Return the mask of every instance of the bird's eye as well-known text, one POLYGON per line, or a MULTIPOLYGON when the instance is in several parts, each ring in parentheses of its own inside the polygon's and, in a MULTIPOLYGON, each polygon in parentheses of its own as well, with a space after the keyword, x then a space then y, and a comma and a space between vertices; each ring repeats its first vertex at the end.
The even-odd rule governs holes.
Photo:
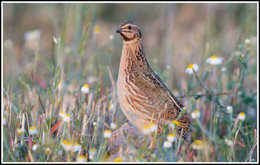
POLYGON ((130 24, 128 27, 129 31, 131 28, 130 24))

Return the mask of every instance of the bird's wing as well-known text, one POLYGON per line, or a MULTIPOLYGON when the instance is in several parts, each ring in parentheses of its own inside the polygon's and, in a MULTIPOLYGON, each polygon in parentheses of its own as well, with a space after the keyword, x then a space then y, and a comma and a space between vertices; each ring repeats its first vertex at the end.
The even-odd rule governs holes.
MULTIPOLYGON (((126 89, 128 90, 127 100, 129 104, 133 110, 138 111, 146 116, 147 120, 151 120, 158 121, 157 119, 165 117, 166 120, 175 120, 178 116, 183 107, 183 106, 162 81, 154 72, 142 72, 134 72, 130 73, 127 77, 126 85, 127 85, 126 89)), ((178 134, 181 134, 181 129, 184 128, 183 132, 181 136, 187 141, 187 136, 189 132, 189 128, 191 123, 191 119, 188 113, 184 113, 178 120, 180 124, 178 128, 178 134)))
POLYGON ((160 109, 154 103, 150 98, 152 98, 145 92, 143 84, 149 88, 150 85, 145 85, 145 83, 140 84, 139 81, 137 84, 136 82, 141 80, 140 74, 139 73, 137 77, 134 78, 132 77, 136 75, 131 74, 126 81, 126 88, 128 92, 128 93, 126 96, 126 100, 132 109, 136 111, 136 110, 143 114, 147 117, 147 120, 151 120, 152 118, 155 120, 156 120, 159 113, 160 113, 160 109))
MULTIPOLYGON (((166 99, 168 98, 168 105, 166 119, 169 120, 176 120, 176 119, 183 108, 183 106, 178 100, 167 87, 156 73, 153 72, 153 75, 159 83, 158 83, 165 95, 162 97, 166 99)), ((186 112, 182 114, 182 115, 178 120, 179 124, 180 124, 177 129, 177 133, 186 141, 189 140, 187 139, 190 131, 190 127, 192 120, 190 116, 187 112, 186 112)))
MULTIPOLYGON (((140 90, 137 90, 141 92, 144 97, 146 104, 152 105, 156 110, 155 112, 154 110, 156 116, 160 116, 160 113, 164 113, 165 110, 166 112, 166 119, 169 120, 175 120, 178 116, 180 111, 181 113, 183 106, 179 101, 172 93, 163 82, 157 74, 152 71, 148 72, 142 73, 139 73, 139 78, 136 77, 135 81, 141 81, 137 83, 140 90), (149 97, 151 96, 158 96, 156 97, 149 97)), ((188 113, 184 113, 178 120, 180 123, 182 127, 189 127, 190 123, 191 123, 191 119, 188 113)))
POLYGON ((128 77, 127 83, 128 81, 127 88, 129 93, 128 97, 128 101, 129 103, 133 108, 155 117, 159 117, 166 109, 167 116, 172 116, 172 118, 176 118, 178 114, 181 110, 183 106, 181 104, 171 93, 168 89, 163 83, 161 79, 155 73, 151 72, 132 72, 128 77), (167 105, 167 107, 164 106, 167 105), (169 107, 174 107, 172 108, 169 107))
POLYGON ((132 72, 127 74, 126 79, 126 88, 128 92, 126 96, 126 100, 132 108, 133 110, 138 111, 146 116, 148 121, 149 120, 153 119, 156 121, 159 117, 162 111, 162 110, 158 104, 159 103, 158 99, 154 99, 154 96, 157 96, 158 91, 159 92, 154 84, 150 82, 149 77, 142 72, 138 71, 135 72, 132 72))

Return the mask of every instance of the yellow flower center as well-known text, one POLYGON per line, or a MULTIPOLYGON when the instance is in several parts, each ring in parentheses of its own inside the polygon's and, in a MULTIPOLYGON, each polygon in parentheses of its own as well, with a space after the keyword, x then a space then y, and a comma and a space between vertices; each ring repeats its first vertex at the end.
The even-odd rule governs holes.
POLYGON ((86 157, 83 155, 82 155, 77 158, 83 159, 86 157))
POLYGON ((71 115, 69 114, 64 115, 67 117, 71 117, 71 115))
POLYGON ((153 123, 148 124, 151 126, 149 127, 155 126, 155 124, 153 123))
POLYGON ((89 88, 89 85, 88 84, 84 84, 84 85, 85 88, 89 88))
POLYGON ((32 130, 37 129, 35 128, 37 127, 33 126, 28 129, 32 130))
POLYGON ((174 94, 175 93, 179 93, 178 89, 173 89, 174 94))
POLYGON ((99 26, 95 26, 94 30, 95 32, 99 32, 100 31, 100 27, 99 26))
POLYGON ((217 59, 219 57, 217 56, 211 56, 212 59, 217 59))
POLYGON ((245 116, 245 114, 246 113, 242 112, 238 115, 243 116, 245 116))
POLYGON ((22 135, 24 131, 23 129, 19 129, 18 127, 17 131, 18 135, 22 135))
POLYGON ((95 148, 91 148, 90 151, 91 152, 93 153, 97 151, 96 150, 95 148))
POLYGON ((109 104, 108 110, 109 109, 110 111, 110 109, 112 105, 113 104, 109 104))
POLYGON ((199 110, 196 110, 192 113, 200 113, 199 110))
POLYGON ((68 140, 63 140, 62 143, 66 145, 72 145, 72 142, 66 141, 68 140))
POLYGON ((191 69, 193 68, 193 64, 189 64, 188 68, 191 69))
POLYGON ((174 119, 171 123, 176 125, 179 126, 180 124, 181 123, 175 120, 174 119))
POLYGON ((45 149, 46 154, 48 154, 50 151, 50 149, 48 148, 45 149))
POLYGON ((114 162, 122 162, 122 158, 120 157, 116 157, 118 158, 114 159, 114 162))
POLYGON ((197 146, 198 146, 202 145, 202 141, 200 140, 196 140, 192 143, 197 146))
POLYGON ((175 134, 168 134, 168 137, 175 137, 175 134))
POLYGON ((143 129, 145 130, 149 129, 151 125, 144 125, 143 129))
POLYGON ((106 130, 103 132, 107 133, 111 133, 111 130, 106 130))

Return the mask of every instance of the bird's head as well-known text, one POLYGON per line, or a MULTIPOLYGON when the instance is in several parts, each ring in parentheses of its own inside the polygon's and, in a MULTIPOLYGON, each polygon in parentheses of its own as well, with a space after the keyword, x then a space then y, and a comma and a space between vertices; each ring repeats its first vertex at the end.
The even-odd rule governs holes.
POLYGON ((126 22, 120 24, 117 30, 116 29, 116 33, 118 33, 122 36, 124 41, 128 42, 129 41, 139 40, 141 37, 141 32, 139 27, 134 23, 130 21, 126 21, 126 22))

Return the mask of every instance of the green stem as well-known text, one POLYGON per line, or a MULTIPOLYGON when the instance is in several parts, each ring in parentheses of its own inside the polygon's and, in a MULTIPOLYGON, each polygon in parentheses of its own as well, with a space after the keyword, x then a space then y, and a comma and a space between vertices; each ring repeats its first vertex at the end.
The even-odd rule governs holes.
POLYGON ((216 141, 216 138, 209 133, 201 124, 197 118, 196 121, 198 125, 203 132, 204 133, 210 138, 208 139, 214 140, 212 141, 216 141))

